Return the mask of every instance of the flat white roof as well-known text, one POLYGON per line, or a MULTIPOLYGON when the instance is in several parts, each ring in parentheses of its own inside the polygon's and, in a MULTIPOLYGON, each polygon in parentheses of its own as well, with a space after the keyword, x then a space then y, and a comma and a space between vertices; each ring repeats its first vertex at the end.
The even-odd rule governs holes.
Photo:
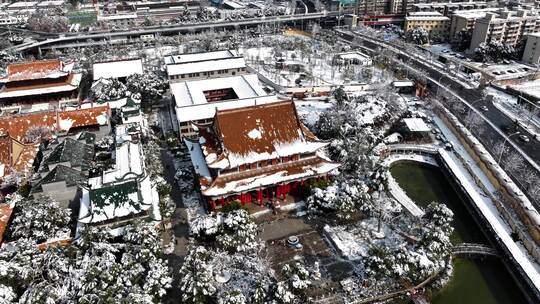
POLYGON ((197 73, 213 71, 229 69, 241 68, 245 68, 246 64, 244 58, 240 57, 232 57, 234 58, 229 58, 214 60, 200 61, 177 64, 173 64, 167 65, 167 71, 168 75, 177 75, 193 73, 197 73))
POLYGON ((28 7, 29 8, 33 8, 39 2, 35 1, 30 1, 28 2, 15 2, 9 5, 8 4, 8 8, 24 8, 28 7))
POLYGON ((52 0, 50 1, 42 1, 37 5, 38 7, 51 6, 61 6, 65 3, 64 2, 63 0, 52 0))
POLYGON ((245 8, 245 5, 243 5, 237 2, 229 0, 224 0, 223 3, 223 4, 232 7, 230 8, 239 9, 245 8))
POLYGON ((134 59, 132 60, 126 60, 109 62, 95 63, 93 65, 93 79, 94 81, 98 80, 102 78, 120 78, 127 77, 134 74, 143 74, 143 65, 141 59, 134 59))
POLYGON ((221 50, 223 51, 218 51, 199 53, 191 53, 178 55, 168 56, 165 58, 166 64, 176 64, 192 62, 201 61, 213 60, 229 58, 237 57, 239 56, 237 52, 233 50, 221 50))
POLYGON ((403 119, 408 129, 412 132, 428 132, 431 130, 430 129, 421 118, 407 118, 403 119))
POLYGON ((243 99, 267 95, 260 85, 256 74, 249 74, 246 75, 198 80, 178 83, 173 83, 170 85, 171 91, 175 98, 176 102, 176 107, 186 107, 198 104, 206 104, 208 102, 204 94, 205 91, 212 90, 225 89, 229 88, 233 90, 238 97, 238 99, 243 99))
POLYGON ((199 104, 187 107, 176 107, 175 109, 177 118, 179 122, 187 122, 205 119, 209 119, 214 117, 217 110, 224 110, 242 108, 250 106, 273 103, 282 101, 275 95, 267 95, 258 97, 251 98, 230 100, 224 101, 199 104))
POLYGON ((414 83, 411 81, 394 81, 393 84, 394 87, 410 87, 414 86, 414 83))
POLYGON ((367 55, 359 52, 349 52, 347 53, 342 53, 338 54, 339 57, 345 59, 353 59, 364 60, 368 60, 371 58, 367 55))

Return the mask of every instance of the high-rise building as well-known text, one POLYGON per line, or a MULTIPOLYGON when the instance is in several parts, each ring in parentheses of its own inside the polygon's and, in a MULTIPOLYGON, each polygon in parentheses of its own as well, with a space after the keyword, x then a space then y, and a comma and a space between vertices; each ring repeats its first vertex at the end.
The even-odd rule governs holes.
POLYGON ((538 11, 532 10, 527 11, 523 10, 513 11, 502 10, 499 14, 491 13, 487 13, 485 17, 476 20, 471 41, 470 50, 472 51, 477 48, 480 44, 486 42, 497 41, 506 44, 515 45, 524 37, 533 33, 540 32, 540 18, 538 11))

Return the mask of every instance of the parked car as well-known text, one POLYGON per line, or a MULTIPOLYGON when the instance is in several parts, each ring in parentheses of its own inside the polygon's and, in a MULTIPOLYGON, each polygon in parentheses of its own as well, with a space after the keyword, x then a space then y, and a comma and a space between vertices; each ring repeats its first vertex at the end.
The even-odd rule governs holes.
POLYGON ((519 138, 521 141, 525 142, 529 142, 530 140, 528 136, 524 135, 520 135, 519 138))
POLYGON ((485 106, 481 106, 480 109, 485 112, 487 112, 489 109, 485 106))

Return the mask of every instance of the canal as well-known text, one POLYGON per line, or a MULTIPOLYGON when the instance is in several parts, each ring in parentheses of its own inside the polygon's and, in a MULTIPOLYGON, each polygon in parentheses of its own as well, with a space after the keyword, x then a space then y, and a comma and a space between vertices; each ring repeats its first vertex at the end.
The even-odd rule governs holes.
MULTIPOLYGON (((432 304, 511 304, 528 303, 502 263, 495 259, 463 259, 459 258, 453 260, 454 272, 449 284, 442 290, 430 298, 432 304)), ((451 237, 452 244, 467 242, 488 244, 487 240, 466 207, 463 201, 439 168, 430 165, 412 162, 400 162, 392 165, 389 171, 409 197, 421 207, 425 207, 431 202, 436 201, 444 204, 454 212, 454 231, 451 237)))

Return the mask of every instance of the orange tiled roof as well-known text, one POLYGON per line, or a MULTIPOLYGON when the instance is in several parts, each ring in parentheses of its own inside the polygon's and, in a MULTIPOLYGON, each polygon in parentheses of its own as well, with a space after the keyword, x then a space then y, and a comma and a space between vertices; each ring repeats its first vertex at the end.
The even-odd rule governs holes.
MULTIPOLYGON (((57 112, 52 111, 38 113, 14 116, 9 116, 0 118, 0 131, 9 134, 9 136, 19 141, 23 140, 28 130, 33 126, 43 126, 48 127, 51 129, 58 129, 61 127, 57 125, 57 112)), ((101 106, 92 108, 63 111, 58 111, 58 117, 62 120, 70 120, 73 122, 71 128, 95 125, 99 125, 98 117, 102 115, 107 115, 108 111, 108 106, 101 106)))
POLYGON ((73 128, 88 126, 100 125, 107 122, 108 106, 101 106, 92 108, 67 111, 52 112, 47 112, 9 117, 0 118, 0 132, 4 134, 0 139, 0 165, 4 165, 4 172, 0 177, 9 175, 11 171, 28 172, 32 169, 34 160, 39 152, 39 143, 29 144, 21 143, 29 129, 33 126, 44 126, 53 129, 59 130, 66 127, 73 128), (57 123, 57 114, 59 119, 59 123, 57 123), (18 151, 15 156, 14 151, 18 151), (63 123, 68 120, 67 124, 63 123))
POLYGON ((60 86, 68 85, 72 85, 74 90, 77 86, 73 85, 73 79, 75 75, 75 74, 70 73, 65 79, 58 79, 57 81, 48 83, 39 83, 6 87, 3 91, 4 92, 22 91, 29 90, 42 89, 60 86))
POLYGON ((2 243, 4 235, 6 230, 13 211, 13 207, 9 204, 0 204, 0 244, 2 243))
POLYGON ((217 110, 215 117, 216 139, 220 144, 215 143, 209 138, 204 137, 209 141, 204 147, 211 150, 223 150, 223 152, 241 155, 248 155, 251 153, 267 153, 272 154, 275 150, 275 144, 283 144, 292 143, 297 141, 304 142, 311 140, 316 142, 316 138, 310 131, 307 137, 305 133, 306 129, 299 120, 296 111, 293 101, 284 101, 275 103, 260 105, 228 110, 217 110), (251 130, 259 132, 259 136, 250 136, 251 130))
POLYGON ((43 78, 50 74, 63 72, 63 63, 58 59, 51 60, 42 60, 29 62, 17 63, 8 65, 7 70, 7 76, 2 80, 9 81, 17 81, 37 79, 43 78))

